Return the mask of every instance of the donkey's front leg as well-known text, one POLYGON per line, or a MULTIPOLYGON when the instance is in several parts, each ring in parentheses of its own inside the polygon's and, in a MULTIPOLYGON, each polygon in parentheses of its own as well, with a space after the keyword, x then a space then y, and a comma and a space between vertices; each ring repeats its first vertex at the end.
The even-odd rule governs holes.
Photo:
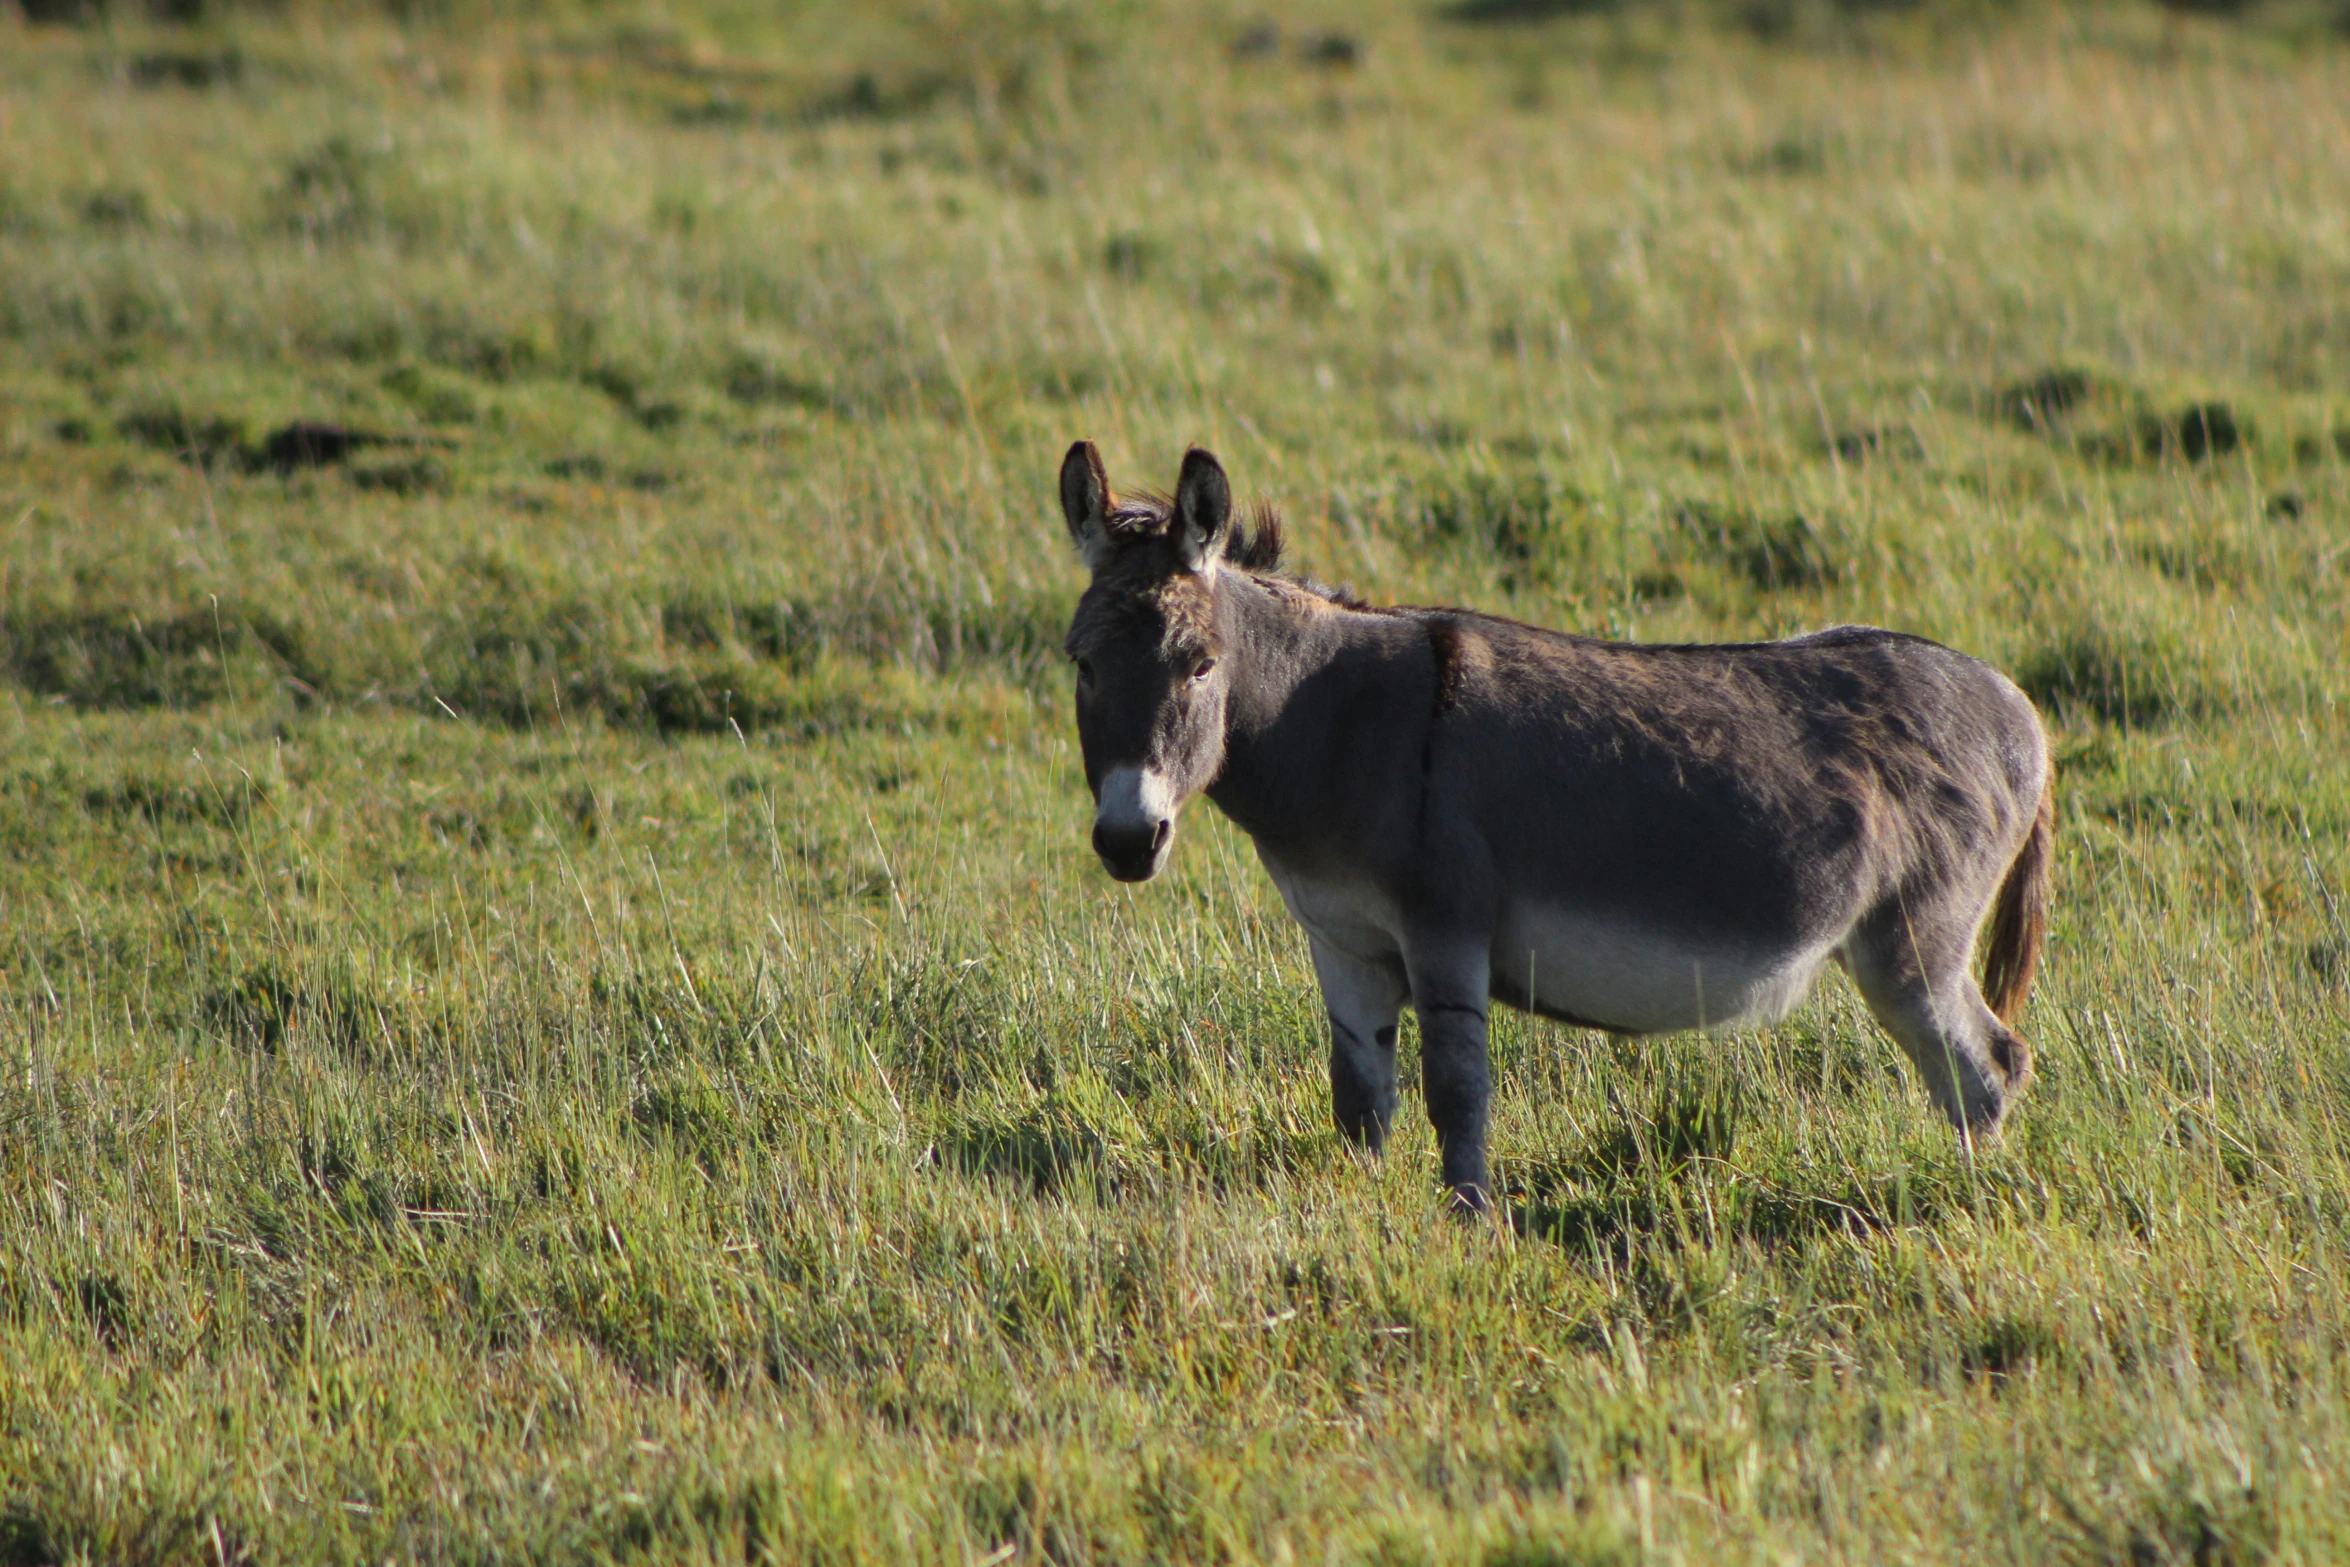
POLYGON ((1343 1137, 1372 1153, 1382 1151, 1397 1102, 1396 1045, 1397 1020, 1407 987, 1401 965, 1391 958, 1383 961, 1360 958, 1315 935, 1310 944, 1330 1026, 1330 1070, 1334 1119, 1343 1137))
POLYGON ((1487 1050, 1489 959, 1483 950, 1417 958, 1411 968, 1412 1000, 1420 1020, 1423 1090, 1427 1112, 1438 1136, 1444 1181, 1458 1209, 1480 1213, 1491 1206, 1487 1164, 1487 1135, 1490 1077, 1487 1050))

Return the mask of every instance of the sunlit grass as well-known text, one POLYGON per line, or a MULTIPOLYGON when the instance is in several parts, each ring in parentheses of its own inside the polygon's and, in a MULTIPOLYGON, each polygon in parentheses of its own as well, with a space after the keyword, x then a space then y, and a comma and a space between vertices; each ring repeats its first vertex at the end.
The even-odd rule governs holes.
POLYGON ((1983 16, 1773 6, 1486 25, 1402 6, 1221 12, 973 4, 384 20, 309 12, 0 29, 0 1562, 638 1558, 796 1561, 2332 1561, 2344 1552, 2350 771, 2345 771, 2350 386, 2350 59, 2319 17, 2279 5, 2231 23, 2125 8, 1983 16), (1417 1113, 1374 1169, 1329 1131, 1321 1019, 1303 944, 1237 832, 1198 809, 1162 882, 1116 888, 1093 865, 1057 647, 1080 580, 1050 505, 1052 466, 1075 436, 1101 441, 1121 485, 1165 485, 1193 439, 1287 511, 1299 567, 1385 602, 1440 600, 1641 639, 1755 637, 1861 619, 1944 638, 2013 670, 2048 710, 2060 772, 2059 904, 2031 1031, 2044 1073, 2003 1148, 1966 1160, 1840 979, 1779 1029, 1632 1043, 1501 1018, 1495 1158, 1511 1222, 1487 1233, 1444 1221, 1417 1113), (300 422, 369 438, 319 464, 288 456, 300 422))

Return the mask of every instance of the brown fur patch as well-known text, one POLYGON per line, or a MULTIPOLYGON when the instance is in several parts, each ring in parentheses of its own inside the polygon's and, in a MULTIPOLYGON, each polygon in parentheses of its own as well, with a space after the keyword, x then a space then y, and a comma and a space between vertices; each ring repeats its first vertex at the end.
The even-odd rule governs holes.
POLYGON ((1065 645, 1072 657, 1082 657, 1113 640, 1142 634, 1164 648, 1199 657, 1216 652, 1214 598, 1205 580, 1183 568, 1172 542, 1155 538, 1116 554, 1096 576, 1093 585, 1081 599, 1065 645))
POLYGON ((2030 834, 2009 871, 1994 902, 1987 942, 1982 989, 1993 1012, 2011 1026, 2020 1014, 2034 980, 2046 932, 2051 844, 2054 830, 2053 773, 2051 769, 2030 834))
POLYGON ((1469 655, 1464 632, 1457 622, 1447 619, 1429 619, 1425 626, 1435 665, 1434 716, 1441 717, 1455 704, 1461 688, 1469 655))

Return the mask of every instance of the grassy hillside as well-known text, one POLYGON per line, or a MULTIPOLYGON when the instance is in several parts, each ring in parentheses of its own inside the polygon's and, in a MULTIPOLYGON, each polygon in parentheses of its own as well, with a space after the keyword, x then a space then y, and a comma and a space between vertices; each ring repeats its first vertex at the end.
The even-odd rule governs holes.
POLYGON ((0 1563, 632 1559, 802 1562, 2321 1562, 2350 1554, 2350 1017, 2350 46, 2322 8, 2152 9, 1064 4, 944 0, 927 5, 329 12, 0 6, 0 1563), (1496 1023, 1498 1230, 1445 1222, 1417 1109, 1383 1168, 1352 1163, 1329 1130, 1321 1019, 1303 944, 1237 833, 1194 810, 1170 878, 1123 890, 1093 864, 1058 641, 1082 580, 1051 503, 1053 465, 1088 435, 1125 483, 1166 485, 1194 439, 1288 513, 1300 567, 1384 601, 1450 601, 1637 639, 1747 637, 1863 619, 1943 638, 2008 667, 2046 706, 2061 765, 2059 907, 2030 1031, 2045 1073, 2004 1148, 1967 1163, 1841 979, 1778 1029, 1629 1043, 1509 1017, 1496 1023))

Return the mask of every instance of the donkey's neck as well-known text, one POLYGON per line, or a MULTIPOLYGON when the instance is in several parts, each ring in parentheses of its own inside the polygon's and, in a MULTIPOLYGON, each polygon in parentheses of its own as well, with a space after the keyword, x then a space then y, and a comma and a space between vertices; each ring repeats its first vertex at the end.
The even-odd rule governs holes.
POLYGON ((1226 710, 1225 760, 1218 778, 1206 791, 1211 801, 1264 848, 1277 852, 1316 836, 1317 782, 1334 776, 1349 730, 1339 716, 1399 683, 1400 667, 1425 647, 1424 635, 1383 615, 1349 611, 1269 586, 1235 571, 1218 587, 1217 610, 1221 656, 1230 671, 1226 710))

